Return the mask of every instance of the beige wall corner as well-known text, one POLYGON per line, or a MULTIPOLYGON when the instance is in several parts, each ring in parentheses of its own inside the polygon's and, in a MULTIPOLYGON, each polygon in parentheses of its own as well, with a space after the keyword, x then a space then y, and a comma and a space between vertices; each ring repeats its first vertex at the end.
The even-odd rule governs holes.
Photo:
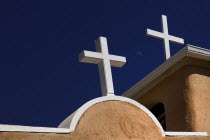
POLYGON ((187 67, 186 71, 187 77, 186 81, 187 85, 187 92, 185 96, 187 107, 187 112, 189 115, 190 116, 188 121, 190 122, 192 131, 205 131, 209 133, 210 133, 210 108, 210 69, 208 69, 200 67, 196 67, 190 66, 192 67, 187 67))

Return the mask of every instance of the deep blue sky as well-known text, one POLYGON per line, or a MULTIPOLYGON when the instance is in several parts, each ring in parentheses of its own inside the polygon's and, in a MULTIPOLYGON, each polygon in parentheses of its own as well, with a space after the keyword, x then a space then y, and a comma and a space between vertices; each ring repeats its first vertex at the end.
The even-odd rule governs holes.
MULTIPOLYGON (((101 95, 98 70, 97 65, 81 63, 78 62, 78 54, 83 50, 95 51, 94 40, 100 36, 104 36, 108 38, 109 51, 111 54, 123 56, 127 57, 127 63, 121 68, 112 68, 115 92, 118 96, 157 67, 164 62, 164 52, 162 40, 157 39, 145 36, 145 32, 146 28, 162 31, 160 18, 163 13, 168 16, 169 34, 184 38, 185 44, 190 44, 205 48, 210 49, 210 0, 205 0, 195 1, 189 0, 175 1, 169 0, 162 1, 158 0, 90 0, 77 1, 69 0, 21 0, 15 1, 0 1, 0 67, 0 104, 1 108, 0 119, 0 124, 8 124, 55 127, 69 115, 86 102, 101 95)), ((185 46, 183 45, 171 44, 172 55, 185 46)))

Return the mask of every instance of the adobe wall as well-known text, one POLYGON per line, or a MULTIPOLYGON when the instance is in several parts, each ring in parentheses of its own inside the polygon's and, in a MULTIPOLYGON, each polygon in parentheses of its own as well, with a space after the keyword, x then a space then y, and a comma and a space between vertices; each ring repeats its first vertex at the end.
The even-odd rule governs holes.
POLYGON ((204 132, 208 132, 210 135, 210 75, 210 69, 194 66, 185 66, 180 69, 168 77, 163 80, 148 92, 138 99, 137 101, 149 108, 158 103, 163 103, 165 107, 166 123, 166 131, 183 131, 204 132))
POLYGON ((163 137, 159 129, 152 119, 143 111, 137 107, 131 104, 125 102, 119 101, 106 101, 104 102, 98 103, 89 108, 84 114, 80 120, 77 127, 75 131, 69 134, 63 134, 41 133, 35 133, 13 132, 0 132, 0 139, 3 140, 96 140, 100 139, 117 140, 142 140, 140 139, 149 140, 206 140, 210 140, 210 137, 206 137, 202 136, 198 137, 194 136, 188 137, 187 136, 183 137, 163 137))
POLYGON ((188 77, 187 78, 187 89, 188 93, 185 98, 188 101, 187 108, 189 108, 190 112, 187 112, 190 114, 191 118, 189 118, 189 121, 191 121, 192 128, 192 131, 207 131, 210 135, 210 69, 194 68, 192 69, 188 69, 187 72, 188 77))

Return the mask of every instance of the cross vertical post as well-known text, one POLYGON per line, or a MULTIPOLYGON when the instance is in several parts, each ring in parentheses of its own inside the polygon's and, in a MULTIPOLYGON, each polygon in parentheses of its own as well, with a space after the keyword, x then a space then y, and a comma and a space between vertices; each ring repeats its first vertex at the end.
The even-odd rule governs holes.
POLYGON ((114 90, 113 81, 112 77, 111 66, 120 67, 122 67, 126 62, 126 58, 124 57, 114 55, 110 55, 108 50, 107 39, 104 37, 98 37, 100 38, 95 41, 96 51, 97 52, 85 51, 81 52, 79 56, 79 61, 81 62, 98 64, 99 72, 100 76, 100 80, 102 93, 103 96, 110 95, 114 95, 114 90))
POLYGON ((170 58, 171 57, 170 54, 170 49, 169 40, 167 36, 168 36, 168 30, 167 17, 164 15, 162 15, 162 29, 165 36, 164 42, 165 48, 165 56, 166 60, 170 58))

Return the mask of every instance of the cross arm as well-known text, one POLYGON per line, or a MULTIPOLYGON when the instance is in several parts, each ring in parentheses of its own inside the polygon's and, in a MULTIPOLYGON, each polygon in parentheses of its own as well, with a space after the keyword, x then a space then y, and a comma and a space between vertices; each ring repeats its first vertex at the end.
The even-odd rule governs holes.
POLYGON ((162 39, 164 38, 164 34, 150 29, 147 29, 146 32, 147 35, 150 36, 157 38, 162 39))
POLYGON ((102 61, 103 57, 102 57, 101 53, 88 51, 82 51, 79 55, 79 60, 80 62, 91 63, 97 64, 102 61))
POLYGON ((122 67, 126 62, 126 58, 121 56, 111 55, 109 57, 111 65, 111 66, 118 67, 122 67))
POLYGON ((184 39, 177 37, 169 35, 169 40, 176 43, 180 44, 184 44, 184 39))

